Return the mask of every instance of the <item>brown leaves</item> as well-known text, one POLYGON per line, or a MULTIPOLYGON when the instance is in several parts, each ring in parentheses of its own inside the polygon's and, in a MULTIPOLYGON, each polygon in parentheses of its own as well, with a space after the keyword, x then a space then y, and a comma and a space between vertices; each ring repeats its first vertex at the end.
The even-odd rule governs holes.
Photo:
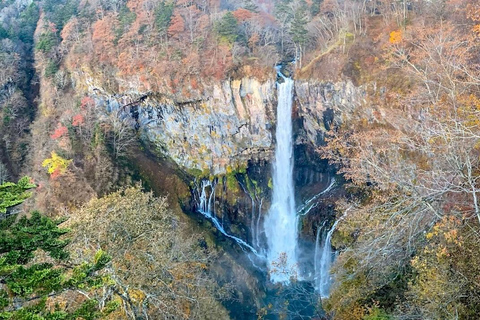
POLYGON ((178 12, 173 14, 173 16, 169 27, 167 32, 170 37, 179 37, 181 33, 185 31, 185 23, 183 18, 178 12))
POLYGON ((113 60, 114 54, 114 42, 115 36, 112 29, 114 25, 115 21, 113 17, 109 16, 105 16, 102 20, 97 20, 92 26, 93 30, 92 39, 95 45, 95 52, 101 61, 105 62, 113 60))
POLYGON ((212 252, 213 248, 203 249, 198 246, 200 240, 199 236, 192 235, 183 223, 176 218, 168 208, 166 198, 155 198, 152 193, 143 193, 139 187, 132 187, 109 195, 101 199, 94 199, 88 205, 76 212, 69 223, 77 226, 71 247, 81 260, 85 248, 93 249, 99 247, 108 248, 108 253, 112 256, 113 278, 119 282, 118 291, 126 293, 130 297, 131 305, 127 307, 139 314, 145 312, 153 318, 205 318, 214 315, 227 318, 224 310, 213 297, 217 294, 218 287, 208 274, 211 263, 215 257, 212 252))

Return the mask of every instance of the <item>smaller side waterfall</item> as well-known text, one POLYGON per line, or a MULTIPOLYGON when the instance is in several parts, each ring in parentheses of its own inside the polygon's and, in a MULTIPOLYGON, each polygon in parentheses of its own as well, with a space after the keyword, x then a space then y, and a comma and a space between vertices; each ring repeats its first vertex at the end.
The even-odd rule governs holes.
POLYGON ((250 229, 252 241, 253 245, 261 252, 263 252, 263 247, 261 244, 261 235, 263 231, 261 228, 260 222, 262 217, 262 208, 264 199, 262 196, 258 195, 256 191, 252 194, 248 190, 243 183, 239 182, 239 184, 246 195, 250 198, 251 202, 251 208, 250 229))
POLYGON ((318 201, 315 201, 318 199, 323 195, 328 193, 334 186, 336 181, 334 177, 330 179, 330 182, 326 189, 315 195, 306 201, 305 200, 304 204, 297 209, 297 214, 301 216, 307 215, 308 213, 318 205, 318 201))
POLYGON ((315 255, 315 288, 322 298, 329 296, 330 287, 332 280, 330 272, 331 265, 334 259, 335 255, 332 249, 331 242, 331 238, 334 231, 337 225, 340 220, 337 220, 332 227, 327 233, 322 246, 320 242, 321 236, 321 232, 324 228, 324 226, 318 229, 316 238, 315 255))
POLYGON ((218 220, 214 213, 215 208, 214 204, 215 190, 215 183, 213 183, 209 180, 202 180, 201 186, 200 201, 198 211, 200 213, 212 222, 216 228, 218 230, 225 236, 229 238, 234 240, 243 250, 247 249, 252 252, 256 256, 263 259, 264 257, 259 254, 255 248, 243 240, 226 232, 224 228, 222 223, 218 220), (210 188, 210 191, 207 196, 207 188, 210 188))
POLYGON ((339 219, 335 221, 333 225, 326 235, 326 236, 322 244, 321 239, 321 233, 324 228, 325 224, 317 230, 316 242, 315 247, 315 261, 314 265, 315 271, 315 290, 319 293, 322 298, 327 298, 330 293, 330 287, 332 283, 332 277, 330 273, 331 265, 335 258, 335 253, 332 249, 331 240, 332 235, 340 221, 344 220, 348 212, 352 207, 349 207, 339 219))

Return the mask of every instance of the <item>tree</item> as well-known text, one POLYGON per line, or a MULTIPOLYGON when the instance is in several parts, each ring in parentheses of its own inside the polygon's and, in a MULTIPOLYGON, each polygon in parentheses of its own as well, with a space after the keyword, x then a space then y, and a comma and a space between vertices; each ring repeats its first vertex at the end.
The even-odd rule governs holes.
MULTIPOLYGON (((111 284, 107 276, 101 272, 111 259, 102 251, 97 252, 92 263, 85 262, 79 266, 66 265, 69 254, 65 249, 69 241, 59 238, 70 231, 57 226, 65 220, 53 220, 43 216, 34 211, 29 218, 24 217, 11 216, 0 221, 0 319, 76 319, 80 317, 86 319, 95 319, 109 314, 115 310, 117 306, 115 301, 104 300, 100 303, 88 296, 97 296, 96 289, 102 288, 101 293, 111 284), (68 293, 71 300, 77 299, 82 302, 71 304, 67 309, 60 306, 68 293), (34 262, 35 254, 41 249, 50 258, 37 258, 34 262), (51 308, 48 304, 56 306, 51 308)), ((8 208, 22 202, 30 195, 23 190, 35 187, 29 182, 29 177, 23 177, 16 185, 12 183, 5 183, 0 186, 0 208, 8 208)))
POLYGON ((31 183, 31 179, 28 177, 24 177, 19 180, 17 184, 10 182, 3 182, 0 186, 0 213, 5 214, 8 208, 13 207, 20 204, 31 196, 31 193, 26 191, 36 187, 35 184, 31 183))
POLYGON ((178 38, 185 30, 185 23, 183 18, 180 14, 176 13, 175 13, 171 19, 170 26, 169 24, 168 31, 168 35, 171 37, 176 37, 178 38))
POLYGON ((233 44, 236 40, 238 36, 237 29, 237 20, 232 12, 227 12, 217 23, 215 26, 215 29, 220 39, 220 41, 225 42, 229 44, 233 44))
POLYGON ((299 66, 301 69, 302 62, 302 58, 305 45, 307 41, 307 35, 308 33, 305 27, 308 21, 305 9, 302 7, 298 7, 295 11, 291 25, 290 34, 291 32, 293 43, 294 41, 296 52, 295 56, 299 61, 299 66))
POLYGON ((125 155, 131 145, 136 141, 136 137, 134 127, 135 126, 134 121, 129 115, 124 114, 120 108, 108 114, 103 123, 103 127, 105 131, 106 135, 110 140, 113 151, 115 158, 125 155))
POLYGON ((52 178, 55 178, 65 173, 72 160, 65 159, 57 154, 54 150, 51 154, 51 158, 47 158, 42 162, 42 166, 47 168, 48 173, 50 174, 52 178))
POLYGON ((78 260, 83 260, 86 251, 101 248, 107 248, 112 256, 112 276, 116 283, 115 290, 124 301, 123 309, 130 319, 147 318, 162 318, 173 319, 188 318, 195 319, 228 318, 226 311, 216 300, 225 297, 227 292, 218 286, 209 274, 210 265, 215 257, 213 248, 203 248, 199 246, 202 236, 192 234, 181 221, 177 220, 167 207, 167 198, 155 198, 152 193, 145 193, 137 186, 118 191, 100 199, 94 199, 84 207, 79 209, 69 223, 75 229, 71 249, 76 253, 78 260))
POLYGON ((166 3, 165 1, 161 1, 157 6, 155 10, 155 23, 156 27, 158 30, 162 35, 166 35, 171 22, 172 17, 173 13, 174 5, 173 3, 166 3))

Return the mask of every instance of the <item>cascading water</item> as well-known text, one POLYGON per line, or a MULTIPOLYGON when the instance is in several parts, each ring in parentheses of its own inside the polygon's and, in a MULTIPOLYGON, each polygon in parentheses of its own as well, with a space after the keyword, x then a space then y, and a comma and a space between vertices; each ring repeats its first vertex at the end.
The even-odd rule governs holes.
POLYGON ((297 212, 295 206, 293 176, 293 168, 294 164, 293 151, 292 120, 293 80, 285 77, 279 72, 284 81, 277 84, 278 88, 278 98, 277 115, 275 161, 273 165, 273 195, 272 204, 264 223, 264 227, 268 245, 267 258, 268 266, 270 271, 270 279, 274 282, 281 282, 288 283, 291 276, 297 276, 297 244, 298 232, 297 227, 298 223, 297 212))
POLYGON ((336 181, 335 178, 331 178, 329 184, 326 189, 315 195, 311 198, 307 200, 304 204, 297 209, 297 214, 302 216, 306 215, 313 209, 317 207, 318 203, 319 202, 315 200, 317 200, 323 195, 328 193, 334 186, 336 181))
POLYGON ((321 233, 323 226, 317 232, 315 251, 315 290, 319 293, 321 297, 328 297, 329 295, 330 286, 332 281, 330 273, 331 264, 333 261, 335 256, 331 244, 331 238, 337 224, 341 220, 337 220, 332 227, 327 233, 322 247, 320 241, 321 237, 321 233))
POLYGON ((198 211, 200 213, 211 221, 218 230, 225 236, 234 240, 242 249, 246 249, 250 250, 253 254, 259 258, 263 259, 263 257, 258 253, 256 249, 243 240, 226 232, 224 228, 222 223, 220 223, 214 213, 215 184, 208 180, 202 180, 201 188, 200 201, 198 211), (207 188, 210 188, 210 192, 207 197, 207 188))
POLYGON ((317 230, 317 234, 315 248, 315 289, 323 299, 324 298, 328 297, 330 292, 330 287, 332 283, 332 278, 330 273, 331 265, 335 258, 335 253, 332 249, 331 240, 332 235, 340 221, 344 220, 347 214, 351 207, 349 207, 339 219, 335 221, 333 225, 326 235, 325 239, 322 246, 320 241, 321 237, 320 238, 321 232, 325 224, 317 230))

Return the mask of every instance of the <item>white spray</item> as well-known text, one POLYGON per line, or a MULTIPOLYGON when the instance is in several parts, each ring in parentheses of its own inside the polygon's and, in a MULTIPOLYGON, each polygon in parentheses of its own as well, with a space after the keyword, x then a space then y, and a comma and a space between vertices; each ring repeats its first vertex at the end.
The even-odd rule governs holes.
POLYGON ((293 172, 294 161, 293 152, 292 121, 293 80, 285 77, 279 73, 283 78, 283 83, 278 83, 278 98, 277 115, 275 161, 273 167, 273 195, 272 204, 264 223, 264 227, 268 245, 267 258, 268 266, 270 271, 270 279, 274 282, 279 282, 288 283, 291 276, 297 276, 297 271, 298 221, 296 211, 294 195, 293 172))

